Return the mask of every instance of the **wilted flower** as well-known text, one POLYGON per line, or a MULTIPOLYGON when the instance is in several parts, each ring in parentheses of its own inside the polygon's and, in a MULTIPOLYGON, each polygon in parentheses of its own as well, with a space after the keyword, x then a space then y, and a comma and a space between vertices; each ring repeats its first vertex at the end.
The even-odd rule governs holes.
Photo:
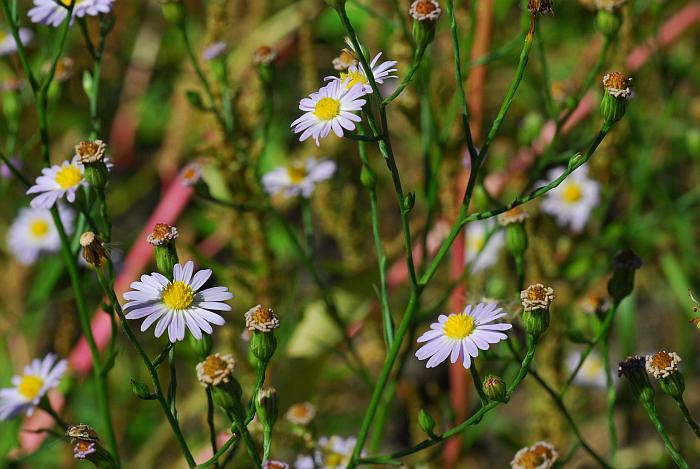
POLYGON ((260 305, 256 305, 245 313, 246 327, 251 331, 255 330, 263 332, 269 332, 279 327, 280 321, 272 309, 263 307, 260 305))
MULTIPOLYGON (((71 4, 71 0, 33 0, 34 7, 28 11, 28 16, 32 22, 56 27, 63 23, 68 14, 68 8, 71 4)), ((76 17, 81 18, 87 16, 97 16, 101 14, 106 14, 111 11, 114 0, 75 0, 71 18, 71 23, 76 17)))
POLYGON ((497 216, 497 220, 501 226, 505 226, 516 223, 522 223, 529 218, 529 214, 524 210, 520 207, 515 207, 503 213, 502 213, 497 216))
POLYGON ((150 275, 141 275, 141 281, 131 283, 132 290, 124 294, 124 298, 128 301, 124 306, 126 318, 132 320, 146 318, 141 325, 142 333, 158 320, 155 329, 155 336, 160 337, 167 328, 169 340, 175 342, 184 339, 186 326, 195 338, 201 338, 202 331, 210 335, 213 331, 210 324, 224 325, 225 319, 212 311, 228 311, 232 308, 224 302, 234 297, 226 287, 218 286, 199 291, 212 274, 211 269, 203 269, 193 274, 195 264, 189 260, 185 265, 175 264, 173 268, 173 281, 169 280, 160 273, 155 272, 150 275))
POLYGON ((309 157, 303 160, 293 162, 286 166, 279 166, 267 173, 262 178, 262 183, 265 191, 271 195, 282 193, 287 197, 295 197, 300 195, 305 198, 309 198, 314 190, 315 185, 330 178, 334 173, 336 169, 336 165, 333 161, 327 160, 319 160, 309 157))
MULTIPOLYGON (((599 183, 588 178, 588 167, 584 165, 580 167, 572 173, 557 187, 546 193, 541 204, 542 211, 555 217, 558 225, 562 227, 570 226, 574 232, 580 232, 586 224, 594 207, 598 206, 600 198, 599 194, 600 190, 599 183)), ((565 171, 563 167, 551 169, 548 173, 548 180, 552 181, 558 178, 565 171)), ((549 181, 539 181, 539 185, 546 185, 549 181)))
POLYGON ((480 303, 474 307, 468 305, 462 313, 453 313, 448 316, 440 315, 436 323, 431 324, 430 329, 417 339, 417 343, 428 342, 414 353, 419 360, 429 359, 426 365, 427 369, 437 366, 449 357, 452 364, 461 358, 464 369, 468 369, 471 365, 471 358, 477 358, 479 349, 488 350, 491 345, 508 338, 503 332, 512 328, 512 324, 502 323, 488 324, 506 315, 506 313, 494 303, 480 303))
POLYGON ((75 444, 73 448, 73 452, 75 460, 83 460, 87 458, 91 454, 95 453, 96 449, 96 443, 94 442, 82 440, 78 440, 75 444))
POLYGON ((643 403, 648 403, 653 401, 654 391, 649 380, 646 370, 646 357, 635 355, 627 358, 618 364, 618 377, 624 377, 628 379, 632 390, 636 398, 643 403))
POLYGON ((288 409, 285 415, 286 419, 293 424, 302 425, 307 425, 313 420, 316 414, 316 409, 314 405, 308 402, 304 402, 291 405, 288 409))
MULTIPOLYGON (((0 56, 4 56, 16 52, 17 48, 17 44, 13 35, 8 33, 3 30, 0 30, 0 56)), ((26 45, 30 42, 33 37, 32 31, 26 28, 19 28, 18 33, 22 45, 26 45)))
POLYGON ((217 386, 223 383, 227 383, 231 377, 236 365, 235 359, 230 355, 223 355, 215 353, 196 365, 197 376, 200 383, 204 386, 217 386))
POLYGON ((106 144, 100 139, 92 141, 81 141, 75 148, 76 155, 78 159, 78 162, 82 164, 99 162, 104 160, 104 156, 106 148, 106 144))
MULTIPOLYGON (((21 263, 27 265, 33 264, 42 253, 59 251, 61 243, 60 238, 50 211, 44 208, 23 208, 13 222, 9 230, 7 239, 9 248, 14 257, 21 263)), ((59 215, 65 230, 70 235, 73 231, 74 214, 71 210, 59 205, 59 215)))
POLYGON ((630 87, 631 79, 626 77, 622 74, 617 72, 611 72, 613 73, 606 74, 603 79, 603 83, 606 93, 616 98, 622 98, 629 99, 632 95, 632 91, 630 87))
POLYGON ((483 221, 475 221, 468 224, 465 230, 465 261, 471 272, 475 273, 480 272, 492 266, 496 263, 505 243, 505 234, 500 230, 493 231, 494 223, 485 220, 483 221))
POLYGON ((84 178, 84 169, 83 165, 79 163, 78 158, 74 157, 71 161, 65 161, 60 165, 56 165, 42 170, 42 175, 37 178, 35 185, 29 188, 26 193, 29 194, 39 194, 32 199, 31 204, 32 208, 50 208, 61 198, 65 197, 67 201, 71 203, 75 201, 76 193, 81 186, 85 186, 87 182, 84 178))
POLYGON ((0 420, 7 420, 15 417, 22 413, 31 415, 43 396, 50 390, 58 386, 60 380, 67 369, 68 363, 64 360, 57 361, 57 356, 49 353, 44 359, 35 359, 25 367, 22 376, 15 375, 12 379, 13 387, 0 389, 0 420))
POLYGON ((510 464, 512 469, 547 469, 552 468, 559 456, 553 445, 545 441, 540 441, 531 446, 520 449, 515 455, 510 464))
POLYGON ((552 13, 552 0, 528 0, 528 9, 533 15, 539 13, 544 15, 552 13))
MULTIPOLYGON (((346 72, 341 72, 339 77, 331 76, 325 78, 325 80, 339 82, 343 83, 345 87, 348 91, 353 89, 357 84, 361 87, 363 94, 371 94, 372 91, 367 74, 361 64, 354 64, 349 66, 346 72)), ((369 65, 374 81, 378 84, 383 84, 385 79, 396 78, 396 76, 390 74, 396 71, 393 67, 398 63, 395 61, 385 61, 378 64, 382 54, 380 51, 372 60, 369 65)))
POLYGON ((343 129, 352 131, 356 128, 354 122, 360 122, 361 118, 353 113, 362 109, 366 102, 364 99, 360 99, 364 94, 362 87, 354 87, 347 89, 348 80, 343 81, 335 80, 300 101, 299 109, 306 113, 290 124, 294 133, 301 133, 300 142, 312 136, 317 145, 320 145, 320 139, 327 137, 331 130, 340 138, 344 135, 343 129))
POLYGON ((107 258, 107 253, 101 240, 91 231, 86 231, 80 237, 79 242, 82 248, 82 255, 87 263, 95 267, 100 268, 104 263, 107 258))

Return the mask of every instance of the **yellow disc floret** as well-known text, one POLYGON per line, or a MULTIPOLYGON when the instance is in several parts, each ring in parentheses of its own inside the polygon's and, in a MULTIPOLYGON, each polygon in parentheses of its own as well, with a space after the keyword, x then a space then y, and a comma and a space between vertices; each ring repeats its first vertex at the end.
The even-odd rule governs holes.
POLYGON ((33 236, 37 238, 41 238, 47 234, 49 230, 49 224, 45 220, 41 219, 37 219, 32 221, 30 225, 30 231, 33 236))
POLYGON ((293 165, 288 166, 287 171, 290 182, 295 185, 300 184, 304 180, 307 175, 306 168, 302 165, 293 165))
POLYGON ((579 201, 583 197, 583 192, 580 186, 576 183, 570 182, 564 188, 562 193, 562 197, 565 202, 570 203, 574 203, 579 201))
POLYGON ((65 190, 73 187, 81 183, 83 179, 83 175, 81 173, 79 168, 75 165, 72 164, 62 168, 56 173, 55 182, 59 185, 61 189, 65 190))
POLYGON ((323 120, 330 120, 336 117, 340 114, 340 104, 339 100, 331 98, 326 97, 320 99, 316 104, 314 111, 313 111, 316 116, 323 120))
POLYGON ((369 84, 366 76, 358 70, 354 70, 347 73, 341 73, 340 76, 341 81, 347 81, 346 87, 348 90, 358 84, 365 85, 369 84))
POLYGON ((443 332, 449 339, 460 340, 468 336, 474 331, 475 327, 474 321, 472 317, 466 314, 457 314, 449 317, 444 326, 443 332))
POLYGON ((166 287, 162 294, 163 301, 168 308, 176 310, 180 310, 188 308, 194 301, 195 294, 190 286, 181 281, 176 281, 166 287))
POLYGON ((22 396, 28 400, 34 400, 39 394, 44 384, 44 382, 40 377, 32 375, 26 375, 22 377, 17 389, 22 396))

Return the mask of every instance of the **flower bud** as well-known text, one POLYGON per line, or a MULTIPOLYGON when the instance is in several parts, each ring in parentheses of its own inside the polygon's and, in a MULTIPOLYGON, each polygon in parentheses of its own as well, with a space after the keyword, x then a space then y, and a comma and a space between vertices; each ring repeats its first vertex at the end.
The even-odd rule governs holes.
POLYGON ((81 234, 79 241, 82 248, 82 256, 88 264, 99 269, 106 263, 108 256, 103 244, 94 232, 88 231, 81 234))
POLYGON ((279 320, 272 309, 262 307, 261 305, 257 305, 245 313, 246 326, 252 333, 250 341, 250 352, 261 364, 266 365, 275 352, 277 344, 274 334, 274 330, 279 326, 279 320))
POLYGON ((506 236, 506 245, 508 250, 512 256, 518 257, 523 256, 528 246, 528 239, 525 227, 524 222, 528 217, 528 213, 517 207, 498 215, 497 219, 500 225, 505 226, 506 236))
POLYGON ((613 274, 608 283, 608 291, 613 298, 615 304, 618 304, 633 291, 634 285, 634 272, 641 267, 642 263, 641 259, 635 255, 633 251, 627 249, 617 253, 613 258, 613 274))
POLYGON ((596 27, 599 32, 609 40, 615 39, 622 23, 622 19, 621 14, 617 11, 610 11, 602 9, 596 13, 596 27))
POLYGON ((145 400, 151 400, 156 399, 156 396, 150 392, 150 390, 146 384, 131 379, 131 389, 134 394, 140 399, 145 400))
POLYGON ((418 423, 421 428, 428 436, 432 438, 436 438, 434 431, 435 426, 435 422, 433 418, 425 409, 421 409, 418 416, 418 423))
POLYGON ((491 401, 504 402, 508 401, 506 384, 501 377, 493 375, 487 375, 483 381, 483 391, 487 398, 491 401))
POLYGON ((265 386, 259 390, 255 400, 256 414, 263 427, 273 427, 277 419, 279 406, 277 392, 275 388, 270 386, 265 386))
POLYGON ((521 297, 523 309, 522 322, 523 326, 528 334, 530 336, 536 340, 545 332, 549 324, 549 307, 554 298, 554 290, 541 284, 536 284, 530 286, 521 292, 521 297))
POLYGON ((84 176, 90 185, 100 192, 104 191, 109 177, 109 172, 104 160, 106 145, 103 141, 99 140, 93 141, 81 141, 75 148, 75 152, 79 162, 84 166, 84 176))
POLYGON ((173 25, 180 26, 184 24, 185 12, 184 7, 181 0, 161 0, 161 6, 163 14, 167 22, 173 25))
POLYGON ((277 54, 276 50, 269 46, 263 45, 256 50, 253 56, 253 62, 257 67, 258 71, 258 75, 262 83, 269 85, 271 84, 274 78, 274 62, 277 58, 277 54))
POLYGON ((601 104, 601 110, 603 117, 605 126, 611 126, 622 118, 625 114, 627 102, 632 98, 632 92, 630 86, 631 79, 617 72, 604 75, 603 82, 605 92, 601 104))
POLYGON ((654 392, 645 368, 646 364, 646 358, 637 355, 629 357, 619 364, 618 369, 618 377, 626 377, 630 384, 633 393, 638 400, 642 403, 653 403, 654 392))
POLYGON ((402 210, 406 213, 410 212, 413 208, 415 204, 415 193, 411 192, 409 192, 403 197, 402 204, 402 210))
POLYGON ((213 346, 212 337, 208 334, 202 334, 201 339, 196 339, 191 333, 188 337, 189 345, 192 351, 196 354, 197 358, 201 360, 207 357, 211 352, 213 346))
POLYGON ((173 266, 179 262, 175 245, 175 241, 179 235, 177 229, 173 226, 163 223, 159 223, 155 225, 152 233, 147 236, 147 242, 155 247, 155 252, 156 264, 159 272, 170 279, 172 276, 173 266))
POLYGON ((441 9, 438 2, 434 0, 415 0, 410 6, 409 13, 413 20, 412 32, 415 42, 419 49, 423 49, 434 40, 436 25, 441 15, 441 9))

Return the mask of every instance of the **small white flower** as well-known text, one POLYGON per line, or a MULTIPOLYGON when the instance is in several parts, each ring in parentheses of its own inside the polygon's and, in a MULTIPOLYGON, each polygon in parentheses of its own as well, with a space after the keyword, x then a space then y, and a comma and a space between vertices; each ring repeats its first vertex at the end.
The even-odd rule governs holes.
POLYGON ((356 128, 354 122, 360 122, 361 118, 352 112, 360 111, 366 102, 364 99, 360 99, 364 92, 360 86, 347 89, 347 81, 336 80, 325 86, 300 101, 299 109, 306 112, 302 116, 294 121, 291 126, 294 133, 301 133, 300 142, 312 136, 318 147, 320 138, 325 138, 332 130, 339 138, 344 135, 343 129, 352 131, 356 128))
POLYGON ((280 193, 284 193, 285 197, 295 197, 300 195, 305 198, 310 198, 316 184, 331 178, 336 170, 336 165, 333 161, 325 160, 319 160, 309 157, 302 161, 293 162, 287 166, 279 166, 267 173, 262 178, 262 183, 265 190, 268 194, 273 195, 280 193))
MULTIPOLYGON (((13 35, 3 30, 0 30, 0 56, 8 55, 16 52, 17 48, 17 44, 13 35)), ((20 28, 18 32, 20 40, 22 45, 26 45, 30 42, 33 37, 32 31, 26 28, 20 28)))
POLYGON ((505 236, 502 230, 498 230, 489 235, 492 232, 495 225, 492 221, 486 220, 472 222, 467 225, 465 235, 465 262, 472 273, 480 272, 494 265, 497 261, 505 243, 505 236))
POLYGON ((464 369, 469 369, 471 365, 471 358, 478 357, 478 350, 488 350, 491 345, 508 338, 502 331, 510 330, 513 325, 506 323, 488 324, 506 315, 506 313, 494 303, 480 303, 473 307, 469 304, 462 313, 453 313, 448 316, 440 315, 436 323, 431 324, 430 329, 417 339, 417 343, 428 342, 414 353, 419 360, 429 359, 426 365, 427 369, 437 366, 449 357, 452 364, 461 358, 464 369))
MULTIPOLYGON (((347 90, 351 89, 357 85, 361 86, 363 94, 372 94, 372 89, 368 79, 367 74, 362 65, 358 64, 353 64, 348 67, 346 72, 341 72, 339 77, 329 76, 324 79, 327 81, 339 81, 344 83, 347 90)), ((377 64, 382 54, 380 51, 369 64, 372 76, 377 84, 383 84, 386 79, 397 77, 391 73, 398 71, 393 67, 399 62, 395 61, 387 61, 377 64)))
POLYGON ((132 290, 124 294, 124 298, 129 301, 123 307, 127 313, 126 318, 132 320, 146 318, 141 325, 141 332, 146 331, 156 320, 155 336, 160 337, 167 328, 169 340, 174 343, 185 338, 185 325, 196 339, 201 339, 203 331, 210 335, 213 331, 210 324, 222 326, 225 322, 224 318, 211 310, 228 311, 232 308, 223 302, 233 297, 226 287, 218 286, 199 291, 212 274, 210 269, 201 270, 193 274, 195 264, 190 260, 183 266, 176 264, 173 268, 173 282, 159 273, 141 276, 141 280, 131 283, 132 290))
MULTIPOLYGON (((354 437, 345 438, 335 435, 329 438, 324 436, 319 439, 313 456, 300 456, 295 463, 295 469, 343 469, 347 467, 357 441, 354 437)), ((362 456, 367 453, 363 449, 362 456)))
POLYGON ((314 405, 309 402, 304 402, 291 405, 288 409, 285 415, 287 420, 293 424, 302 425, 308 425, 314 418, 316 414, 316 409, 314 405))
MULTIPOLYGON (((541 210, 555 217, 559 226, 564 227, 568 225, 575 232, 580 232, 586 224, 593 209, 599 204, 600 196, 600 187, 598 182, 588 178, 588 167, 584 165, 573 172, 557 187, 548 192, 541 203, 541 210)), ((548 180, 553 181, 565 172, 565 167, 553 168, 548 173, 548 180)), ((544 186, 549 181, 541 181, 537 184, 544 186)))
MULTIPOLYGON (((68 14, 68 9, 71 0, 33 0, 34 7, 28 11, 28 16, 32 22, 57 27, 62 24, 68 14)), ((71 19, 71 23, 77 17, 82 18, 86 16, 95 16, 108 13, 112 10, 112 6, 115 0, 75 0, 71 19)))
POLYGON ((57 357, 53 354, 49 354, 43 359, 35 359, 24 368, 23 374, 12 378, 13 387, 0 389, 0 420, 7 420, 17 416, 24 412, 28 415, 32 415, 34 409, 39 403, 42 397, 51 389, 56 387, 67 368, 66 360, 56 361, 57 357))
MULTIPOLYGON (((8 233, 8 247, 16 259, 21 263, 27 265, 33 264, 42 253, 58 251, 61 245, 60 238, 50 211, 43 208, 23 208, 13 222, 8 233)), ((73 212, 59 205, 59 215, 66 231, 69 235, 73 230, 73 212)))
MULTIPOLYGON (((595 351, 591 351, 584 361, 573 382, 581 386, 586 386, 602 388, 606 388, 606 365, 601 355, 595 351)), ((566 359, 566 366, 569 373, 573 372, 578 364, 582 354, 581 350, 569 352, 566 359)))
POLYGON ((201 180, 202 176, 202 170, 200 165, 195 162, 191 162, 182 169, 180 173, 180 177, 184 186, 190 187, 194 186, 201 180))
POLYGON ((50 208, 61 198, 65 196, 68 202, 74 202, 77 190, 82 186, 86 186, 87 182, 84 178, 84 166, 78 162, 78 158, 74 157, 71 161, 65 161, 60 165, 56 165, 42 170, 42 175, 37 178, 35 184, 27 190, 27 194, 39 194, 32 199, 31 204, 32 208, 50 208))

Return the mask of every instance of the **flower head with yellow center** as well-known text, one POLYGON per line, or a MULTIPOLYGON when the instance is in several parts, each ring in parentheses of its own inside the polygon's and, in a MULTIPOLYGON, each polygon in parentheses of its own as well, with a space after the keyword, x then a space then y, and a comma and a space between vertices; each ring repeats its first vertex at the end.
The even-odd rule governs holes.
MULTIPOLYGON (((600 187, 599 183, 588 177, 588 167, 584 165, 577 169, 566 178, 560 185, 546 193, 541 204, 542 211, 553 216, 561 227, 569 226, 574 232, 580 232, 586 225, 593 209, 600 203, 600 187)), ((539 181, 538 184, 545 185, 559 177, 566 170, 562 166, 549 171, 547 175, 549 181, 539 181)))
POLYGON ((327 160, 317 160, 311 157, 308 157, 302 160, 295 161, 285 166, 279 166, 273 169, 264 175, 262 179, 263 186, 266 192, 271 195, 282 194, 288 198, 300 196, 307 198, 311 196, 316 185, 331 178, 336 170, 336 165, 333 161, 327 160))
MULTIPOLYGON (((357 63, 348 66, 346 71, 340 73, 339 77, 329 76, 324 79, 327 81, 335 81, 343 83, 347 91, 352 90, 355 86, 359 86, 363 94, 371 94, 372 90, 367 73, 361 64, 357 63)), ((397 78, 392 73, 397 72, 395 67, 398 61, 386 61, 379 63, 382 54, 380 51, 372 60, 369 65, 372 77, 377 84, 382 84, 388 79, 397 78)))
POLYGON ((646 358, 646 371, 657 379, 665 378, 677 372, 681 359, 677 353, 673 352, 660 351, 652 355, 648 355, 646 358))
POLYGON ((155 323, 155 336, 160 337, 167 329, 169 340, 173 343, 184 339, 187 328, 198 341, 202 336, 202 332, 209 334, 213 332, 211 324, 222 326, 225 322, 224 318, 213 311, 228 311, 232 308, 225 302, 233 297, 226 287, 220 286, 199 290, 211 276, 212 271, 208 269, 201 270, 194 273, 194 262, 188 261, 185 265, 175 264, 173 268, 173 276, 172 281, 159 273, 153 273, 149 275, 142 275, 140 280, 131 284, 132 290, 124 294, 124 298, 128 300, 124 307, 126 318, 132 320, 145 318, 141 326, 142 333, 155 323))
MULTIPOLYGON (((335 435, 328 437, 321 437, 318 441, 313 456, 302 456, 297 459, 294 465, 295 469, 343 469, 347 467, 357 441, 355 437, 349 437, 345 438, 335 435)), ((361 456, 365 455, 366 451, 362 450, 361 456)))
POLYGON ((285 415, 287 420, 292 423, 298 425, 308 425, 314 418, 316 414, 316 409, 314 405, 308 402, 294 404, 289 407, 285 415))
POLYGON ((494 303, 480 303, 475 306, 468 305, 462 313, 453 313, 449 315, 440 315, 436 323, 431 324, 430 329, 417 339, 418 343, 427 342, 415 354, 419 360, 429 359, 425 366, 431 368, 437 366, 449 357, 451 363, 456 363, 459 358, 464 368, 469 370, 472 358, 477 357, 479 350, 488 350, 491 345, 508 338, 503 331, 511 329, 512 325, 505 323, 492 323, 497 319, 502 318, 506 313, 494 303))
POLYGON ((228 383, 236 365, 235 359, 230 355, 223 355, 216 353, 209 356, 203 361, 196 365, 197 376, 200 383, 204 386, 216 386, 222 383, 228 383))
POLYGON ((53 354, 49 354, 42 359, 35 359, 23 369, 23 375, 13 376, 12 381, 13 387, 0 389, 0 420, 7 420, 23 413, 31 415, 43 396, 51 389, 56 388, 67 368, 67 363, 64 359, 57 362, 57 357, 53 354))
POLYGON ((255 330, 263 332, 269 332, 279 327, 279 319, 272 309, 264 307, 260 305, 256 305, 247 312, 245 313, 246 327, 251 331, 255 330))
MULTIPOLYGON (((70 0, 33 0, 34 7, 28 11, 28 16, 32 22, 57 27, 62 24, 68 15, 68 8, 70 4, 70 0)), ((81 18, 87 16, 96 16, 109 13, 112 9, 113 4, 115 0, 75 0, 71 18, 71 23, 76 17, 81 18)))
POLYGON ((512 469, 548 469, 554 466, 559 456, 553 445, 545 441, 540 441, 531 446, 520 449, 515 455, 510 464, 512 469))
POLYGON ((441 9, 439 3, 434 0, 415 0, 411 5, 409 11, 410 16, 417 21, 430 21, 435 22, 441 17, 441 9))
MULTIPOLYGON (((57 252, 60 248, 60 238, 50 211, 43 208, 23 208, 13 222, 9 230, 7 239, 9 249, 15 258, 21 263, 27 265, 33 264, 43 253, 57 252)), ((59 204, 59 215, 68 235, 73 232, 73 212, 59 204)))
POLYGON ((311 137, 315 140, 316 144, 320 146, 320 139, 328 136, 331 130, 339 137, 344 136, 344 130, 355 130, 355 122, 360 122, 361 118, 354 112, 360 111, 367 101, 360 98, 365 94, 361 86, 354 86, 349 89, 347 87, 348 81, 335 80, 300 101, 299 108, 305 113, 290 125, 294 133, 301 133, 299 140, 303 141, 311 137))
POLYGON ((530 285, 527 289, 521 291, 521 297, 523 309, 527 311, 531 311, 541 309, 548 309, 551 303, 554 299, 554 290, 550 287, 539 284, 530 285))
POLYGON ((57 201, 65 196, 66 200, 71 203, 75 201, 76 193, 81 186, 87 185, 83 175, 85 170, 76 156, 70 161, 65 161, 60 165, 56 165, 42 170, 42 175, 37 178, 34 185, 27 190, 27 194, 38 194, 32 200, 30 205, 34 208, 51 208, 57 201))
POLYGON ((475 221, 468 224, 465 230, 465 249, 464 253, 466 266, 473 273, 481 272, 496 264, 505 244, 505 235, 503 230, 498 230, 496 224, 491 220, 486 220, 482 221, 475 221))

